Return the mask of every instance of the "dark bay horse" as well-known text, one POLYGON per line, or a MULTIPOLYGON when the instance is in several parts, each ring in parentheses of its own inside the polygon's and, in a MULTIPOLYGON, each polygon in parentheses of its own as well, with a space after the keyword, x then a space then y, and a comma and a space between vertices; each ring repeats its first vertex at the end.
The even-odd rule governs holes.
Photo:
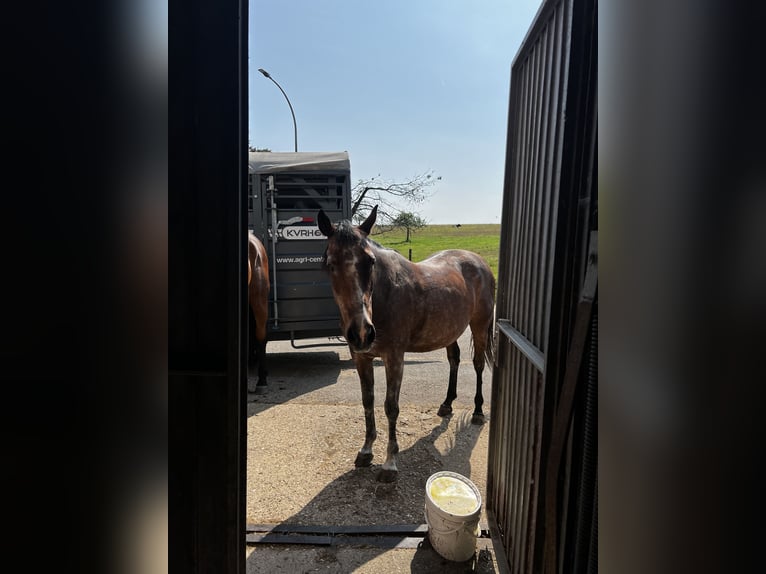
POLYGON ((249 231, 248 244, 248 297, 253 320, 250 324, 250 334, 249 359, 257 361, 258 367, 258 381, 255 391, 264 389, 267 382, 266 353, 268 308, 268 301, 270 288, 269 277, 269 268, 268 257, 264 245, 253 233, 249 231))
POLYGON ((405 352, 426 352, 446 347, 450 369, 447 396, 438 413, 441 417, 450 414, 455 397, 460 354, 457 340, 469 325, 473 336, 473 363, 477 378, 472 423, 483 424, 482 374, 485 361, 492 362, 495 279, 486 262, 477 254, 463 250, 444 250, 415 265, 395 251, 384 248, 368 238, 377 215, 377 206, 359 227, 345 220, 334 225, 323 211, 318 212, 318 228, 328 239, 324 265, 330 273, 333 293, 340 310, 342 327, 360 378, 366 427, 365 441, 355 460, 356 467, 372 465, 372 445, 377 435, 374 414, 373 358, 381 357, 385 365, 386 379, 385 411, 389 427, 387 457, 377 476, 379 481, 390 482, 396 479, 398 471, 396 461, 398 450, 396 427, 405 352))

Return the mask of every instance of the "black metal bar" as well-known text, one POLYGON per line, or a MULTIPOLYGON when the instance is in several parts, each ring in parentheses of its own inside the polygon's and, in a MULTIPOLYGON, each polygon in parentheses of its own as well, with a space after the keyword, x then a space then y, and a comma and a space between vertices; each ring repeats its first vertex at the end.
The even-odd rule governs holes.
POLYGON ((577 496, 575 518, 575 529, 572 556, 573 571, 578 574, 586 572, 594 556, 590 555, 594 534, 592 525, 595 518, 595 511, 597 468, 597 421, 598 367, 598 313, 597 304, 594 304, 588 345, 587 378, 583 408, 582 424, 583 426, 580 476, 577 487, 577 496))
POLYGON ((272 264, 270 268, 270 273, 272 281, 272 294, 270 298, 273 305, 273 314, 271 318, 274 328, 278 328, 279 325, 277 277, 276 252, 276 245, 279 240, 277 229, 278 212, 277 199, 277 190, 275 186, 275 176, 271 175, 267 176, 268 183, 267 188, 267 197, 271 207, 271 235, 270 239, 272 251, 272 264))
POLYGON ((369 546, 387 549, 404 548, 414 549, 420 547, 424 542, 424 538, 420 537, 404 537, 382 536, 356 536, 352 537, 344 536, 336 536, 332 538, 332 546, 350 545, 357 546, 369 546))
POLYGON ((502 534, 498 528, 498 521, 494 512, 489 507, 486 511, 489 523, 489 533, 492 541, 497 565, 499 570, 499 574, 511 574, 508 557, 504 547, 502 534))
MULTIPOLYGON (((287 544, 329 546, 370 546, 389 549, 398 548, 418 548, 427 539, 428 529, 426 524, 414 525, 371 525, 367 526, 301 525, 282 524, 260 525, 249 524, 247 528, 246 540, 247 544, 287 544)), ((495 547, 490 524, 480 523, 480 534, 477 540, 477 548, 481 549, 495 547)))
POLYGON ((546 531, 545 554, 546 568, 550 571, 557 563, 558 550, 557 543, 557 485, 556 481, 567 430, 570 426, 576 386, 579 380, 581 362, 584 357, 593 303, 596 294, 598 281, 597 246, 597 232, 593 231, 591 235, 590 249, 588 259, 588 266, 577 306, 577 314, 566 361, 566 368, 558 405, 556 410, 546 472, 545 513, 546 531))
POLYGON ((307 525, 285 524, 247 524, 247 532, 265 532, 286 533, 319 534, 333 535, 337 534, 350 535, 389 535, 400 534, 410 536, 425 535, 428 528, 426 524, 382 525, 307 525))
MULTIPOLYGON (((249 533, 265 533, 331 535, 363 536, 378 535, 387 535, 391 536, 398 535, 416 537, 424 537, 428 531, 428 524, 376 525, 309 525, 287 524, 248 524, 245 529, 249 533)), ((488 523, 479 522, 480 537, 488 537, 490 533, 488 523)))
POLYGON ((506 319, 498 319, 496 322, 499 330, 524 354, 540 372, 544 372, 545 362, 545 355, 525 337, 511 325, 510 321, 506 319))
POLYGON ((513 549, 512 555, 514 571, 518 572, 522 571, 523 564, 522 560, 523 550, 526 534, 521 527, 528 499, 528 484, 526 462, 528 456, 529 446, 530 400, 529 402, 530 390, 529 386, 530 361, 520 359, 517 385, 519 396, 519 408, 515 422, 516 428, 514 441, 518 446, 513 460, 514 472, 514 505, 511 512, 513 549))
POLYGON ((329 546, 332 544, 332 536, 324 535, 306 535, 283 533, 247 533, 246 538, 247 544, 297 544, 306 545, 329 546))
MULTIPOLYGON (((323 546, 354 546, 373 547, 387 549, 416 549, 429 542, 424 537, 370 536, 324 536, 277 534, 263 534, 253 533, 246 536, 247 545, 266 544, 304 545, 323 546)), ((488 536, 484 538, 478 538, 476 544, 477 550, 490 549, 497 551, 493 542, 488 536)))
POLYGON ((343 340, 333 343, 321 343, 302 345, 295 345, 294 331, 290 331, 290 342, 292 347, 299 350, 302 349, 324 347, 330 347, 345 346, 349 343, 343 340))

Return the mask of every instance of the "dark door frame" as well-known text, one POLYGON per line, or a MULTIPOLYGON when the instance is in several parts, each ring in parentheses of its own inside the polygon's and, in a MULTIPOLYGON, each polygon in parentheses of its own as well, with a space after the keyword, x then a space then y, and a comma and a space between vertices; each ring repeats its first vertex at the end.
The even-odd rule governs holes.
POLYGON ((245 572, 246 390, 246 269, 248 112, 248 0, 171 0, 169 31, 169 135, 169 387, 170 507, 169 562, 176 572, 245 572))

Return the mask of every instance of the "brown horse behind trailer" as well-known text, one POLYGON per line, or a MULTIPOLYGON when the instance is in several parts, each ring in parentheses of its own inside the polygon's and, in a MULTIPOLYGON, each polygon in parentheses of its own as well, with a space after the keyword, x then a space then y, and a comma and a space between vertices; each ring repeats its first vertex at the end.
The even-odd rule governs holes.
POLYGON ((249 353, 249 363, 257 363, 258 371, 258 380, 255 392, 263 391, 267 382, 266 353, 267 334, 268 304, 270 287, 269 278, 269 266, 267 254, 263 244, 253 233, 249 231, 248 244, 248 286, 249 304, 252 314, 253 321, 250 322, 249 353))

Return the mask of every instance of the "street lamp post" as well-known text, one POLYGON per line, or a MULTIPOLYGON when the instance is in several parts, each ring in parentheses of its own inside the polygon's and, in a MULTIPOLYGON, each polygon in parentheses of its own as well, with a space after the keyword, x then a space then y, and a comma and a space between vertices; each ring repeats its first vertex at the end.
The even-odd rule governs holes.
POLYGON ((293 108, 288 97, 285 92, 279 84, 271 77, 269 73, 262 68, 259 68, 258 71, 267 78, 271 80, 280 90, 284 96, 290 108, 294 125, 294 140, 295 152, 299 151, 298 150, 297 141, 297 125, 293 108))

